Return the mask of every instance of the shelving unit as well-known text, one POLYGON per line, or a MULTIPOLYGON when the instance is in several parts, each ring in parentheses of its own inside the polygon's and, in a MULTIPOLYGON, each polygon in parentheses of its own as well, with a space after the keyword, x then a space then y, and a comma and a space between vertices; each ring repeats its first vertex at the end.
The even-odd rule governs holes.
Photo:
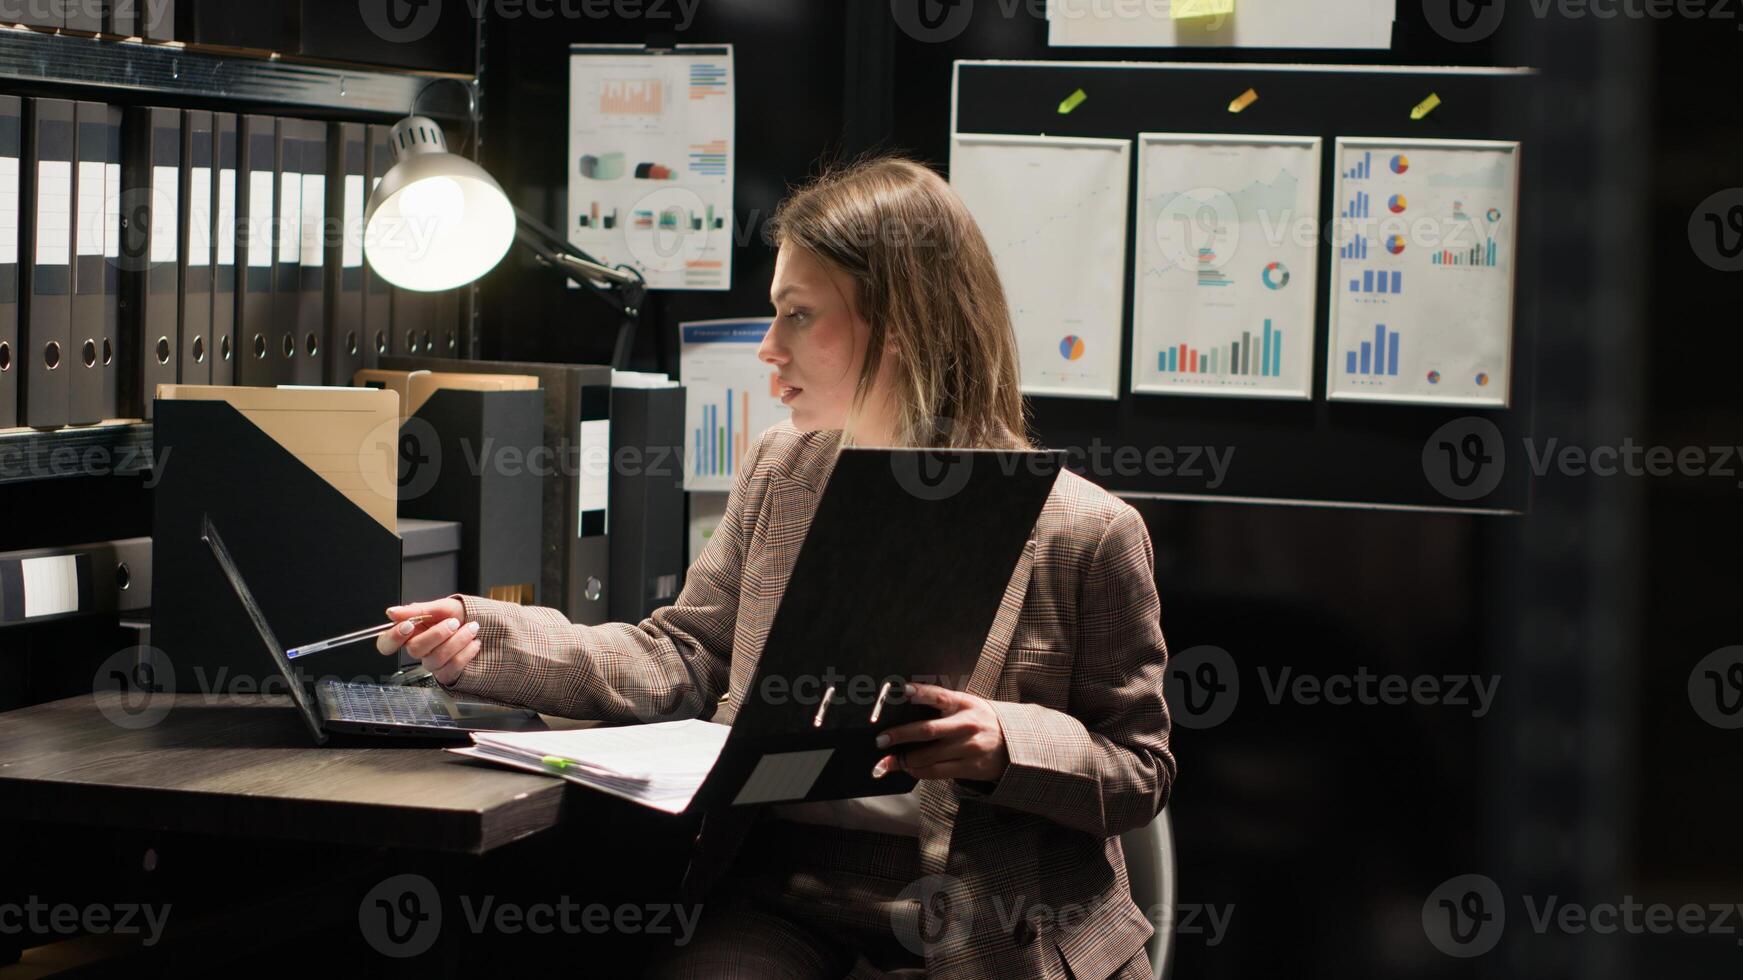
MULTIPOLYGON (((0 90, 23 91, 89 89, 82 97, 135 103, 157 97, 352 116, 402 117, 417 99, 419 113, 443 120, 476 123, 463 85, 442 84, 424 91, 433 81, 448 80, 477 84, 469 76, 362 66, 337 65, 288 59, 271 52, 205 48, 180 42, 150 43, 132 39, 51 33, 0 24, 0 90)), ((149 471, 152 464, 152 425, 136 420, 113 420, 98 425, 49 431, 0 429, 0 487, 30 481, 83 476, 132 475, 149 471)))
MULTIPOLYGON (((355 66, 337 66, 288 60, 270 53, 206 49, 180 43, 150 43, 112 38, 53 34, 15 27, 0 27, 0 85, 91 86, 111 95, 118 92, 335 112, 403 115, 421 91, 435 79, 471 81, 467 76, 355 66)), ((450 119, 468 119, 468 101, 459 85, 443 85, 433 88, 418 106, 424 114, 450 119)))

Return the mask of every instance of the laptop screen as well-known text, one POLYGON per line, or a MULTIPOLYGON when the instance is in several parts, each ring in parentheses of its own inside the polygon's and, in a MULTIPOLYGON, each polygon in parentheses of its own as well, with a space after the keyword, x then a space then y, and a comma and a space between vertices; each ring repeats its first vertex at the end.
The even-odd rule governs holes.
POLYGON ((279 672, 285 680, 291 696, 318 744, 324 744, 327 740, 319 715, 236 565, 225 544, 207 515, 202 515, 202 539, 207 543, 230 585, 246 611, 260 638, 270 654, 279 672))

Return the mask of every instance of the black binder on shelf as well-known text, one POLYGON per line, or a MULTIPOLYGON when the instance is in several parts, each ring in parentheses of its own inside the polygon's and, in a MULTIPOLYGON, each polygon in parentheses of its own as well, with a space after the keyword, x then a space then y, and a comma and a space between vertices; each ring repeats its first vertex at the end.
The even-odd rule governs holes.
POLYGON ((326 338, 325 384, 349 385, 356 372, 375 360, 365 328, 364 291, 363 216, 367 201, 367 128, 361 124, 335 123, 329 129, 327 208, 332 218, 328 223, 333 233, 326 253, 326 322, 330 330, 326 338))
POLYGON ((137 611, 150 608, 152 580, 152 538, 142 537, 108 542, 0 553, 0 626, 85 615, 137 611))
POLYGON ((392 307, 396 353, 427 357, 436 356, 430 328, 433 300, 433 294, 402 289, 394 287, 392 307))
POLYGON ((396 355, 382 358, 382 369, 529 375, 538 376, 544 395, 542 444, 553 460, 544 477, 540 590, 542 604, 562 610, 573 623, 590 624, 609 622, 609 541, 607 523, 610 483, 611 370, 608 366, 460 360, 420 356, 396 355))
POLYGON ((400 445, 401 516, 459 522, 462 529, 460 591, 530 606, 539 603, 543 484, 540 472, 531 467, 498 465, 503 459, 534 459, 543 441, 544 391, 479 391, 446 389, 433 392, 402 429, 400 445), (480 466, 454 464, 486 452, 480 466), (422 444, 434 438, 435 447, 422 444), (429 468, 431 460, 444 461, 429 468))
POLYGON ((180 110, 161 108, 137 108, 130 114, 125 140, 129 148, 123 170, 124 193, 130 205, 122 250, 127 271, 124 277, 127 332, 124 402, 138 418, 153 419, 156 385, 176 382, 178 365, 179 219, 182 120, 180 110))
POLYGON ((273 362, 273 384, 295 383, 299 373, 295 364, 301 352, 299 341, 299 315, 302 275, 301 269, 302 199, 300 121, 281 117, 276 120, 276 143, 275 172, 277 180, 276 258, 275 264, 273 317, 276 339, 269 359, 273 362))
POLYGON ((106 338, 104 322, 107 262, 105 257, 107 204, 106 165, 108 150, 108 105, 81 101, 76 104, 76 166, 73 176, 74 182, 72 311, 68 362, 70 395, 69 422, 74 425, 88 425, 113 417, 105 413, 103 347, 106 338))
POLYGON ((105 156, 104 247, 102 334, 100 354, 102 381, 102 418, 117 419, 123 417, 123 347, 132 342, 122 335, 121 309, 123 282, 122 274, 121 223, 124 108, 109 104, 105 109, 105 156))
POLYGON ((67 0, 27 0, 13 5, 11 21, 25 26, 58 30, 65 26, 67 0))
MULTIPOLYGON (((154 435, 157 452, 170 454, 176 465, 163 467, 154 494, 154 562, 153 641, 174 667, 173 691, 209 691, 226 676, 247 675, 258 681, 259 662, 253 647, 236 639, 253 635, 253 627, 238 603, 217 601, 229 593, 226 581, 199 536, 203 513, 225 529, 225 540, 272 625, 287 639, 332 636, 383 620, 383 609, 398 602, 402 546, 399 538, 225 401, 171 400, 160 402, 154 435), (263 520, 263 513, 294 515, 294 520, 263 520)), ((396 665, 365 643, 323 652, 314 668, 326 676, 383 679, 396 665)))
POLYGON ((22 370, 19 343, 19 301, 20 289, 19 256, 22 234, 21 209, 22 121, 23 102, 17 97, 0 95, 0 429, 17 427, 19 423, 18 378, 22 370))
MULTIPOLYGON (((378 367, 380 356, 409 352, 395 337, 393 310, 393 287, 374 273, 365 261, 364 275, 365 311, 364 319, 371 353, 366 359, 365 368, 378 367)), ((391 128, 372 124, 367 129, 367 189, 370 195, 394 163, 390 142, 391 128)))
POLYGON ((276 366, 281 358, 275 324, 274 293, 278 180, 276 172, 277 122, 270 116, 246 115, 240 118, 239 148, 240 158, 237 258, 236 339, 238 350, 234 384, 262 388, 277 383, 276 366))
POLYGON ((235 328, 237 273, 237 226, 239 178, 238 116, 228 113, 215 113, 213 119, 214 147, 214 183, 211 208, 213 217, 213 254, 211 320, 211 350, 212 384, 234 385, 237 355, 235 328))
POLYGON ((121 37, 132 37, 138 35, 137 0, 105 0, 105 33, 121 37))
POLYGON ((180 289, 180 365, 177 382, 185 384, 212 384, 210 336, 212 297, 212 260, 213 117, 210 111, 190 110, 184 113, 180 206, 178 217, 182 246, 179 267, 180 289))
POLYGON ((302 185, 301 275, 300 282, 301 295, 298 304, 298 335, 301 346, 292 379, 293 383, 305 385, 323 384, 324 347, 326 334, 325 262, 328 232, 326 216, 327 152, 326 124, 308 120, 298 120, 302 185))
POLYGON ((624 464, 612 466, 609 520, 611 586, 609 612, 611 621, 634 623, 675 600, 688 562, 684 488, 685 388, 674 383, 667 387, 613 387, 611 430, 612 459, 624 464))
POLYGON ((106 0, 64 0, 66 5, 64 26, 66 30, 87 34, 98 34, 104 30, 106 0))
POLYGON ((176 41, 175 33, 177 0, 135 0, 139 22, 136 29, 138 34, 148 41, 176 41))
POLYGON ((23 424, 37 428, 55 428, 68 424, 71 393, 72 231, 76 129, 75 102, 52 99, 31 99, 26 108, 25 158, 22 167, 25 233, 20 262, 23 291, 20 325, 23 370, 20 379, 20 413, 23 424))

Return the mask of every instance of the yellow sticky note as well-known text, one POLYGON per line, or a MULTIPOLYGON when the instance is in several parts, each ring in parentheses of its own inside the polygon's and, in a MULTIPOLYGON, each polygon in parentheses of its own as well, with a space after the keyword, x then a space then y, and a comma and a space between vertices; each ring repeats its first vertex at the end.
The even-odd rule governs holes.
POLYGON ((1437 94, 1431 92, 1428 97, 1414 107, 1409 115, 1412 120, 1421 120, 1441 104, 1441 100, 1437 94))
POLYGON ((1171 8, 1172 18, 1177 20, 1203 17, 1233 15, 1236 0, 1173 0, 1171 8))
POLYGON ((1255 89, 1250 88, 1228 104, 1228 112, 1233 113, 1239 113, 1258 100, 1259 96, 1255 89))
POLYGON ((1059 114, 1068 114, 1089 98, 1083 89, 1079 88, 1060 103, 1057 110, 1059 114))

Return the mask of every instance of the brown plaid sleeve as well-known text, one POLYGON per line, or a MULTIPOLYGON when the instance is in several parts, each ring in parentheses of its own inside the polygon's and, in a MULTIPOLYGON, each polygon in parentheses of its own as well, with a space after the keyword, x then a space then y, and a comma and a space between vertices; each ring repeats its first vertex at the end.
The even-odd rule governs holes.
POLYGON ((638 624, 575 625, 556 609, 524 606, 473 596, 460 596, 467 621, 478 620, 481 649, 449 689, 560 716, 620 723, 640 723, 695 717, 712 708, 727 688, 744 550, 759 504, 749 498, 760 494, 766 479, 754 476, 766 440, 761 438, 743 460, 722 521, 687 576, 685 587, 672 605, 658 609, 638 624))
POLYGON ((1078 597, 1077 647, 1070 687, 1070 714, 1032 703, 991 702, 1003 729, 1010 764, 986 798, 993 803, 1041 815, 1066 826, 1110 837, 1149 824, 1166 803, 1177 767, 1169 746, 1170 720, 1164 697, 1167 651, 1160 624, 1160 606, 1155 586, 1153 547, 1138 512, 1123 504, 1098 543, 1078 597))

